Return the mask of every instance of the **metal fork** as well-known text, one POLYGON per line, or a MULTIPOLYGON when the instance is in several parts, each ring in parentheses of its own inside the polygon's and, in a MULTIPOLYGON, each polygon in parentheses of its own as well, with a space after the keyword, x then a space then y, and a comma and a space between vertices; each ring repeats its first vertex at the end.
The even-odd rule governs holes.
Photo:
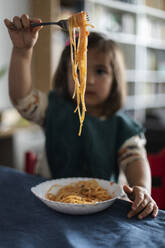
MULTIPOLYGON (((57 25, 61 27, 64 31, 68 31, 68 25, 69 27, 68 23, 68 19, 62 19, 64 20, 60 20, 56 22, 46 22, 36 23, 32 23, 30 24, 32 28, 33 27, 41 26, 52 25, 57 25)), ((87 21, 89 21, 89 17, 87 13, 86 16, 87 21)))
POLYGON ((63 19, 65 20, 60 20, 56 22, 46 22, 36 23, 32 23, 30 24, 32 28, 33 27, 41 26, 52 25, 57 25, 61 27, 64 31, 68 31, 68 19, 63 19))

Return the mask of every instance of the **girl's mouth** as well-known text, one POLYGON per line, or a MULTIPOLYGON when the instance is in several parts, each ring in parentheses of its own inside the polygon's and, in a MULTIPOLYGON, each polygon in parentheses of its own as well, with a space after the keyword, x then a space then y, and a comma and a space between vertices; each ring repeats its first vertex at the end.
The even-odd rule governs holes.
POLYGON ((87 91, 86 90, 85 95, 90 96, 94 96, 95 94, 95 92, 91 91, 87 91))

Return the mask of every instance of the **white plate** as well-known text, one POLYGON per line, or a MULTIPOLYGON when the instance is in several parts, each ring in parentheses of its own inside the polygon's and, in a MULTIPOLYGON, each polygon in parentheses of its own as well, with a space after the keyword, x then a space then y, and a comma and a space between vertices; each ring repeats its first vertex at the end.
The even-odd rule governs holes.
POLYGON ((56 211, 68 214, 77 215, 91 214, 94 213, 101 211, 109 207, 118 198, 122 197, 124 194, 122 187, 116 183, 101 179, 91 178, 61 178, 63 179, 49 180, 39 184, 34 187, 31 188, 32 193, 49 207, 56 210, 56 211), (104 201, 95 203, 96 204, 77 204, 58 202, 53 201, 49 200, 45 197, 45 195, 48 190, 52 185, 57 184, 61 186, 55 187, 54 187, 52 192, 56 194, 60 187, 62 187, 71 183, 75 183, 81 180, 81 181, 92 180, 90 179, 95 179, 99 184, 103 188, 107 189, 108 193, 113 197, 109 200, 104 201))

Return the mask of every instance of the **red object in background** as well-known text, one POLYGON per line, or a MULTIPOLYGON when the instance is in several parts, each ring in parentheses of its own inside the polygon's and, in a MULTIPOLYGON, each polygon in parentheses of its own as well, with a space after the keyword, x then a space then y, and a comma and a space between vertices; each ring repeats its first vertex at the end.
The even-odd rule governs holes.
POLYGON ((35 167, 36 161, 37 163, 37 158, 36 156, 33 152, 29 151, 25 153, 25 172, 26 172, 30 174, 34 174, 35 167))
POLYGON ((156 202, 159 208, 165 210, 165 149, 164 149, 158 153, 154 154, 148 154, 148 158, 150 165, 152 177, 152 191, 151 193, 153 198, 156 202))

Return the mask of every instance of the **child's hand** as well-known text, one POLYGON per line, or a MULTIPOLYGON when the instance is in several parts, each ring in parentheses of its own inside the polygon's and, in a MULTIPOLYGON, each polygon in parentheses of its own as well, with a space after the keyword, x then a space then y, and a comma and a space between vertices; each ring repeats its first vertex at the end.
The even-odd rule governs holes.
POLYGON ((16 48, 23 49, 28 49, 34 47, 35 44, 38 38, 38 31, 43 27, 33 27, 35 28, 30 27, 30 23, 32 22, 36 22, 38 23, 42 21, 39 19, 33 20, 29 18, 29 16, 24 14, 20 17, 16 16, 13 18, 13 22, 9 21, 11 20, 5 19, 4 22, 5 24, 8 29, 8 31, 14 47, 16 48))
POLYGON ((145 218, 147 216, 152 213, 152 217, 156 217, 158 213, 158 207, 156 203, 152 198, 145 188, 139 186, 129 187, 128 185, 124 185, 124 187, 123 188, 129 199, 132 200, 132 208, 130 212, 128 214, 128 218, 130 218, 138 214, 138 218, 141 219, 145 218))

